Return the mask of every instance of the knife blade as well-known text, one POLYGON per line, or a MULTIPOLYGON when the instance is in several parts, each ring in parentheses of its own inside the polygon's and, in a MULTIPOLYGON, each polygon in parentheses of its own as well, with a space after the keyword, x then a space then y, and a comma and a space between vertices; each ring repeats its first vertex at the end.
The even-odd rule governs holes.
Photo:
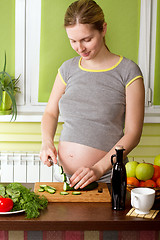
MULTIPOLYGON (((48 157, 48 161, 49 161, 51 165, 54 165, 54 163, 51 157, 48 157)), ((66 182, 69 184, 70 184, 70 180, 68 176, 67 177, 66 173, 62 173, 65 174, 66 178, 66 182)), ((58 160, 57 159, 57 164, 59 167, 60 169, 61 167, 59 164, 58 160)))

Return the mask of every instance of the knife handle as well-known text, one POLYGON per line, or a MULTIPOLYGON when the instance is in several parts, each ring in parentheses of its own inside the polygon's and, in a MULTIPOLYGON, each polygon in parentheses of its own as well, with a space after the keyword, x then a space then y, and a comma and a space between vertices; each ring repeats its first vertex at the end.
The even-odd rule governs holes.
POLYGON ((51 157, 48 157, 48 161, 49 161, 51 165, 53 165, 53 161, 51 157))

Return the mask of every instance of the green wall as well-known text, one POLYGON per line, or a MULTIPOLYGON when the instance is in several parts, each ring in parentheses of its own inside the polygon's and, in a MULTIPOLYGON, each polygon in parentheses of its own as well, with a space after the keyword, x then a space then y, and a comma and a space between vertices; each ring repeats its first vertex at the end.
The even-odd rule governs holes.
MULTIPOLYGON (((75 1, 71 0, 65 0, 61 1, 57 0, 42 0, 41 17, 41 28, 40 51, 40 60, 39 83, 39 102, 47 102, 50 94, 57 71, 61 64, 66 60, 72 57, 76 56, 76 54, 71 47, 65 30, 63 26, 63 21, 65 12, 68 6, 75 1)), ((139 32, 140 12, 140 0, 106 0, 104 1, 100 0, 96 0, 103 10, 107 24, 106 43, 110 50, 115 53, 126 57, 131 59, 137 63, 138 61, 139 32)))
POLYGON ((10 73, 10 75, 13 75, 14 77, 15 71, 15 6, 15 0, 0 0, 0 72, 3 70, 5 54, 5 50, 6 52, 7 60, 6 71, 10 73))
MULTIPOLYGON (((0 123, 0 150, 3 151, 28 151, 39 152, 41 147, 41 134, 40 123, 0 123)), ((160 124, 144 124, 144 126, 141 140, 139 144, 129 155, 129 159, 132 160, 133 156, 136 160, 140 161, 144 160, 147 162, 153 162, 156 155, 160 154, 160 124)), ((62 127, 62 123, 59 123, 58 126, 55 139, 55 144, 57 148, 58 144, 60 134, 62 127)))
MULTIPOLYGON (((40 64, 40 94, 43 90, 43 99, 38 99, 41 101, 47 101, 49 93, 51 90, 58 66, 62 63, 65 58, 69 58, 73 53, 63 28, 63 20, 64 10, 72 0, 64 1, 54 0, 42 0, 42 16, 40 64), (63 48, 57 47, 55 43, 63 44, 63 48), (64 50, 65 48, 65 56, 63 56, 64 50), (59 57, 59 54, 64 57, 59 57)), ((97 1, 103 9, 108 26, 106 39, 109 47, 112 51, 130 58, 136 61, 137 57, 138 51, 135 51, 133 56, 134 49, 137 49, 139 36, 138 32, 139 26, 139 0, 112 0, 97 0, 97 1), (114 30, 116 26, 119 31, 114 30), (126 11, 126 7, 131 10, 126 11), (127 31, 128 28, 133 31, 127 31)), ((41 145, 41 138, 40 123, 0 123, 0 151, 30 151, 39 152, 41 145)), ((15 7, 15 0, 0 0, 0 27, 1 31, 0 38, 0 69, 3 69, 4 59, 4 52, 7 51, 7 71, 9 71, 11 75, 14 75, 15 61, 15 7)), ((144 160, 146 161, 153 162, 154 157, 158 154, 160 154, 160 124, 144 124, 143 133, 140 144, 129 154, 130 160, 133 157, 140 161, 144 160)), ((157 50, 156 60, 156 77, 155 90, 154 103, 159 104, 159 93, 159 63, 160 59, 157 50)), ((56 147, 58 144, 59 138, 62 127, 62 123, 59 123, 55 139, 56 147)), ((160 21, 160 17, 158 17, 157 28, 157 43, 159 43, 160 21)), ((158 0, 158 8, 160 5, 160 0, 158 0)))
POLYGON ((160 69, 159 71, 160 67, 160 0, 158 0, 157 3, 157 26, 156 43, 156 48, 155 65, 155 72, 154 85, 154 89, 153 104, 156 105, 160 105, 160 92, 159 94, 160 90, 160 69))

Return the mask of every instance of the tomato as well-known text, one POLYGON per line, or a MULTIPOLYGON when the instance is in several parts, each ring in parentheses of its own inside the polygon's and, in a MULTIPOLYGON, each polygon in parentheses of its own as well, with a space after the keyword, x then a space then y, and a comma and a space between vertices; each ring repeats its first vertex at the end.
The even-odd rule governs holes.
POLYGON ((8 198, 0 198, 0 212, 6 212, 10 211, 13 207, 13 203, 12 199, 8 198))

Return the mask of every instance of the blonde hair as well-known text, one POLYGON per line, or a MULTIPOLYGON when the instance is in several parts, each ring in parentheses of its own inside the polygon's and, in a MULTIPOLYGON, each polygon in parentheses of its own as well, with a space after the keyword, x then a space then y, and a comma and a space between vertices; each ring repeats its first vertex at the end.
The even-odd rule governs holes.
MULTIPOLYGON (((65 14, 64 21, 64 27, 67 27, 76 25, 77 23, 82 24, 90 24, 93 28, 93 29, 97 30, 101 32, 103 31, 103 25, 105 22, 104 14, 102 10, 98 4, 93 0, 80 0, 73 2, 68 8, 65 14)), ((104 38, 104 43, 108 50, 109 50, 105 43, 105 36, 104 38)))

